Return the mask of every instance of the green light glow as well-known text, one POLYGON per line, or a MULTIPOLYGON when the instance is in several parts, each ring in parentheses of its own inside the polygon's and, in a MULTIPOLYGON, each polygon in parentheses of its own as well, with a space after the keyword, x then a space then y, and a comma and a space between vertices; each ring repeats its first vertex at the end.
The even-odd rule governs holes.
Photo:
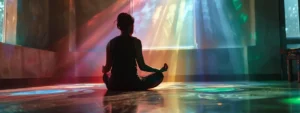
POLYGON ((226 92, 235 91, 235 88, 196 88, 195 91, 202 92, 208 92, 213 93, 222 92, 226 92))
POLYGON ((236 10, 240 10, 242 7, 243 6, 240 0, 234 0, 232 1, 234 6, 236 10))
POLYGON ((252 37, 255 41, 257 36, 256 32, 252 33, 251 34, 251 39, 252 37))
POLYGON ((243 14, 240 15, 240 18, 244 21, 242 22, 247 22, 248 20, 248 15, 247 15, 243 13, 243 14))
POLYGON ((242 4, 237 4, 239 5, 235 5, 235 9, 238 10, 240 10, 242 8, 242 4))
POLYGON ((300 97, 295 97, 297 98, 290 98, 282 100, 283 103, 290 104, 295 104, 300 105, 300 97))
MULTIPOLYGON (((232 2, 234 6, 235 10, 240 11, 244 12, 242 10, 243 3, 242 5, 242 2, 240 0, 232 0, 232 2)), ((245 24, 248 20, 248 16, 249 17, 247 14, 243 13, 241 15, 240 13, 240 17, 245 24)))

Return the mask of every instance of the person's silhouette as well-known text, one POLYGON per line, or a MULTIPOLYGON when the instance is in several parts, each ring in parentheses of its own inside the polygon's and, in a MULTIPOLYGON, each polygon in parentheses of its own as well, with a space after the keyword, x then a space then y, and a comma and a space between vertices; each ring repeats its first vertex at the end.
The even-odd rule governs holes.
POLYGON ((145 90, 156 87, 162 82, 164 77, 162 73, 168 70, 168 66, 166 63, 160 70, 151 67, 145 64, 142 52, 142 44, 139 39, 132 36, 134 28, 134 18, 130 15, 126 13, 122 13, 118 15, 117 22, 117 28, 121 31, 121 35, 114 38, 107 44, 106 53, 106 64, 103 68, 102 72, 104 73, 103 80, 109 90, 145 90), (139 68, 143 71, 150 72, 154 73, 150 75, 142 78, 137 75, 137 69, 136 64, 138 64, 139 68), (111 75, 106 74, 111 70, 111 75))

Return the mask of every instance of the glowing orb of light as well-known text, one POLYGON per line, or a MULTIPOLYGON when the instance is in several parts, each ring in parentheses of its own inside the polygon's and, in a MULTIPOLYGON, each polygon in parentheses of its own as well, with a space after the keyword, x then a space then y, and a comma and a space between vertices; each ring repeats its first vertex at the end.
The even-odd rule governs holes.
POLYGON ((35 90, 37 91, 32 91, 20 92, 16 92, 9 94, 12 96, 25 96, 36 95, 40 95, 53 94, 57 94, 67 92, 67 90, 35 90))
POLYGON ((290 98, 282 100, 283 103, 296 105, 300 105, 300 97, 295 97, 297 98, 290 98))
POLYGON ((220 92, 228 92, 237 90, 234 88, 222 87, 218 87, 216 88, 198 88, 194 89, 195 91, 200 92, 217 93, 220 92))

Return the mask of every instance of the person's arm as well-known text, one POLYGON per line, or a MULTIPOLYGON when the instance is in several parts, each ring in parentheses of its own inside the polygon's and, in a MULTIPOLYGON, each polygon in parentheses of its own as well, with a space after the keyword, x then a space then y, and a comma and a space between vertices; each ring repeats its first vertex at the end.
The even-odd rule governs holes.
POLYGON ((105 73, 109 72, 111 70, 112 64, 112 60, 111 55, 110 44, 112 43, 109 42, 106 48, 106 64, 103 68, 102 72, 105 73))
POLYGON ((151 72, 160 72, 160 70, 153 68, 147 65, 146 64, 144 60, 143 54, 142 51, 142 44, 140 40, 137 40, 135 44, 136 50, 136 59, 139 67, 142 71, 151 72))

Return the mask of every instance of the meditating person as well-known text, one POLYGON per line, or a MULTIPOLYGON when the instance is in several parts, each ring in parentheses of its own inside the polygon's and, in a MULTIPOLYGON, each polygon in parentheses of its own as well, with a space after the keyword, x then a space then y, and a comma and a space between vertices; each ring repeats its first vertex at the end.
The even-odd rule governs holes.
POLYGON ((145 63, 142 52, 142 45, 141 41, 137 38, 132 36, 134 29, 134 18, 130 14, 124 13, 118 14, 117 23, 117 27, 121 32, 120 36, 118 36, 109 41, 106 48, 106 64, 103 68, 102 72, 104 73, 103 80, 109 90, 128 91, 142 90, 146 90, 158 86, 162 82, 164 77, 163 72, 168 71, 168 65, 166 64, 160 69, 156 69, 149 66, 145 63), (142 77, 138 76, 137 71, 137 63, 140 70, 148 72, 154 73, 148 76, 142 77), (111 71, 110 75, 107 74, 111 71))

